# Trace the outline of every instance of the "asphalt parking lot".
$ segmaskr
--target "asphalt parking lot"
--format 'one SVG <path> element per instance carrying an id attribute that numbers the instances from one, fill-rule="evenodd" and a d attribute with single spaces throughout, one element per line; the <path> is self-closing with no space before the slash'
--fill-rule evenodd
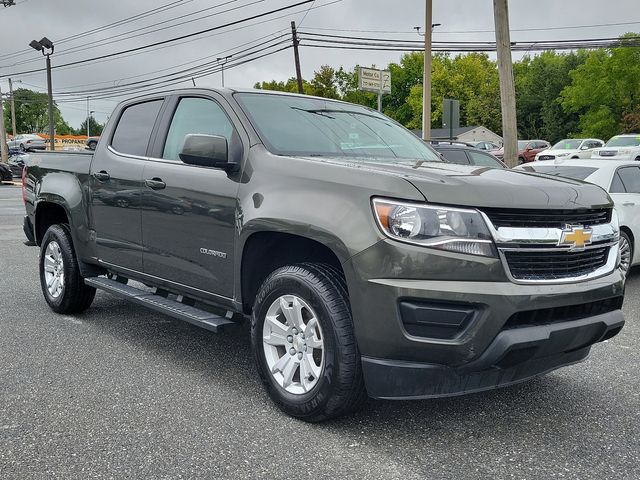
<path id="1" fill-rule="evenodd" d="M 411 402 L 369 401 L 357 415 L 315 426 L 283 416 L 270 402 L 260 385 L 252 362 L 247 329 L 241 328 L 218 336 L 99 292 L 91 310 L 75 317 L 54 315 L 42 299 L 37 274 L 38 248 L 25 246 L 21 225 L 23 210 L 18 187 L 4 185 L 0 187 L 0 479 L 57 478 L 328 478 L 445 479 L 507 478 L 640 479 L 640 271 L 634 271 L 628 282 L 625 309 L 627 324 L 622 333 L 607 343 L 595 345 L 588 361 L 518 386 L 451 399 Z"/>

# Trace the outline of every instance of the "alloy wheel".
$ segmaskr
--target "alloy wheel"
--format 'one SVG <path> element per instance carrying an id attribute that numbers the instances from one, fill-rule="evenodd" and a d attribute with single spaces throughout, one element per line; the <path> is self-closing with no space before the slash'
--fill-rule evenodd
<path id="1" fill-rule="evenodd" d="M 294 295 L 284 295 L 277 298 L 271 305 L 266 314 L 263 329 L 263 348 L 268 369 L 276 382 L 289 393 L 299 395 L 309 392 L 318 382 L 324 366 L 324 338 L 317 316 L 310 306 L 302 299 Z"/>
<path id="2" fill-rule="evenodd" d="M 61 296 L 64 291 L 64 282 L 65 278 L 64 273 L 64 262 L 61 250 L 59 244 L 55 241 L 51 241 L 47 246 L 44 257 L 44 272 L 47 290 L 50 296 L 55 299 Z"/>
<path id="3" fill-rule="evenodd" d="M 625 236 L 621 236 L 619 245 L 620 251 L 620 268 L 625 276 L 626 276 L 629 270 L 631 262 L 631 246 L 629 240 Z"/>

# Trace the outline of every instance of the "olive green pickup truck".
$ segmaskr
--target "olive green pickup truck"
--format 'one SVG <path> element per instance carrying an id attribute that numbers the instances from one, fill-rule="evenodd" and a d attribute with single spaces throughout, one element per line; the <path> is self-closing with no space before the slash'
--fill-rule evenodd
<path id="1" fill-rule="evenodd" d="M 319 421 L 353 411 L 365 398 L 414 399 L 456 395 L 510 385 L 586 359 L 592 345 L 615 336 L 623 326 L 623 277 L 619 269 L 619 227 L 609 196 L 600 188 L 586 183 L 509 170 L 449 164 L 430 147 L 390 119 L 366 107 L 319 98 L 259 91 L 188 89 L 135 98 L 117 106 L 94 152 L 40 154 L 33 157 L 24 172 L 25 234 L 41 248 L 40 273 L 43 296 L 55 313 L 74 314 L 89 308 L 98 289 L 216 332 L 246 319 L 250 322 L 253 350 L 260 377 L 271 397 L 286 413 L 308 421 Z"/>

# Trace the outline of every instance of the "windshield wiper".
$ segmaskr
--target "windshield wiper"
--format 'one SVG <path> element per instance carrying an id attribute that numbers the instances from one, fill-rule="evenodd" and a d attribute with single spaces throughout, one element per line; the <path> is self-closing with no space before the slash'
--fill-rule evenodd
<path id="1" fill-rule="evenodd" d="M 311 113 L 317 115 L 327 118 L 331 119 L 335 119 L 336 118 L 329 115 L 326 115 L 325 112 L 329 112 L 329 110 L 315 109 L 305 109 L 293 106 L 289 108 L 296 110 L 302 111 L 307 113 Z"/>

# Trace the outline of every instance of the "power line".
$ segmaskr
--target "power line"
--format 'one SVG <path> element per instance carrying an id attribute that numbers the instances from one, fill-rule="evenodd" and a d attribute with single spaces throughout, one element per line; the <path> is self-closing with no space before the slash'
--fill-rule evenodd
<path id="1" fill-rule="evenodd" d="M 115 57 L 125 54 L 139 51 L 158 46 L 167 44 L 197 36 L 231 26 L 236 25 L 284 11 L 313 2 L 314 0 L 303 0 L 297 3 L 244 18 L 195 32 L 137 47 L 92 58 L 72 62 L 52 67 L 58 68 L 86 63 L 92 61 Z M 13 77 L 31 73 L 43 71 L 45 69 L 36 69 L 22 72 L 17 72 L 1 75 L 0 78 Z"/>
<path id="2" fill-rule="evenodd" d="M 194 1 L 195 0 L 175 0 L 171 2 L 123 19 L 98 27 L 76 34 L 56 40 L 53 43 L 58 45 L 66 43 L 76 39 L 81 38 L 112 28 L 130 23 L 137 20 L 163 12 Z M 0 55 L 0 59 L 9 58 L 31 51 L 30 49 L 26 49 L 19 51 Z"/>
<path id="3" fill-rule="evenodd" d="M 214 9 L 239 1 L 240 0 L 230 0 L 221 4 L 177 17 L 166 20 L 147 26 L 121 33 L 89 45 L 81 45 L 57 54 L 56 57 L 59 57 L 116 43 L 147 35 L 204 19 L 245 8 L 249 6 L 264 2 L 266 0 L 255 0 L 249 3 L 182 22 L 148 31 L 129 35 L 136 32 L 175 21 L 195 14 Z M 40 59 L 34 58 L 32 59 L 24 60 L 10 65 L 0 66 L 2 68 L 37 62 Z"/>
<path id="4" fill-rule="evenodd" d="M 545 31 L 591 28 L 596 28 L 614 26 L 620 26 L 639 25 L 640 21 L 631 21 L 629 22 L 621 22 L 581 25 L 548 27 L 510 29 L 511 32 Z M 416 34 L 415 30 L 396 30 L 354 29 L 329 28 L 321 27 L 306 27 L 307 30 L 344 32 L 361 33 L 378 33 L 401 34 Z M 437 30 L 436 34 L 457 34 L 480 33 L 495 33 L 494 29 L 486 30 L 465 30 L 455 31 Z"/>

